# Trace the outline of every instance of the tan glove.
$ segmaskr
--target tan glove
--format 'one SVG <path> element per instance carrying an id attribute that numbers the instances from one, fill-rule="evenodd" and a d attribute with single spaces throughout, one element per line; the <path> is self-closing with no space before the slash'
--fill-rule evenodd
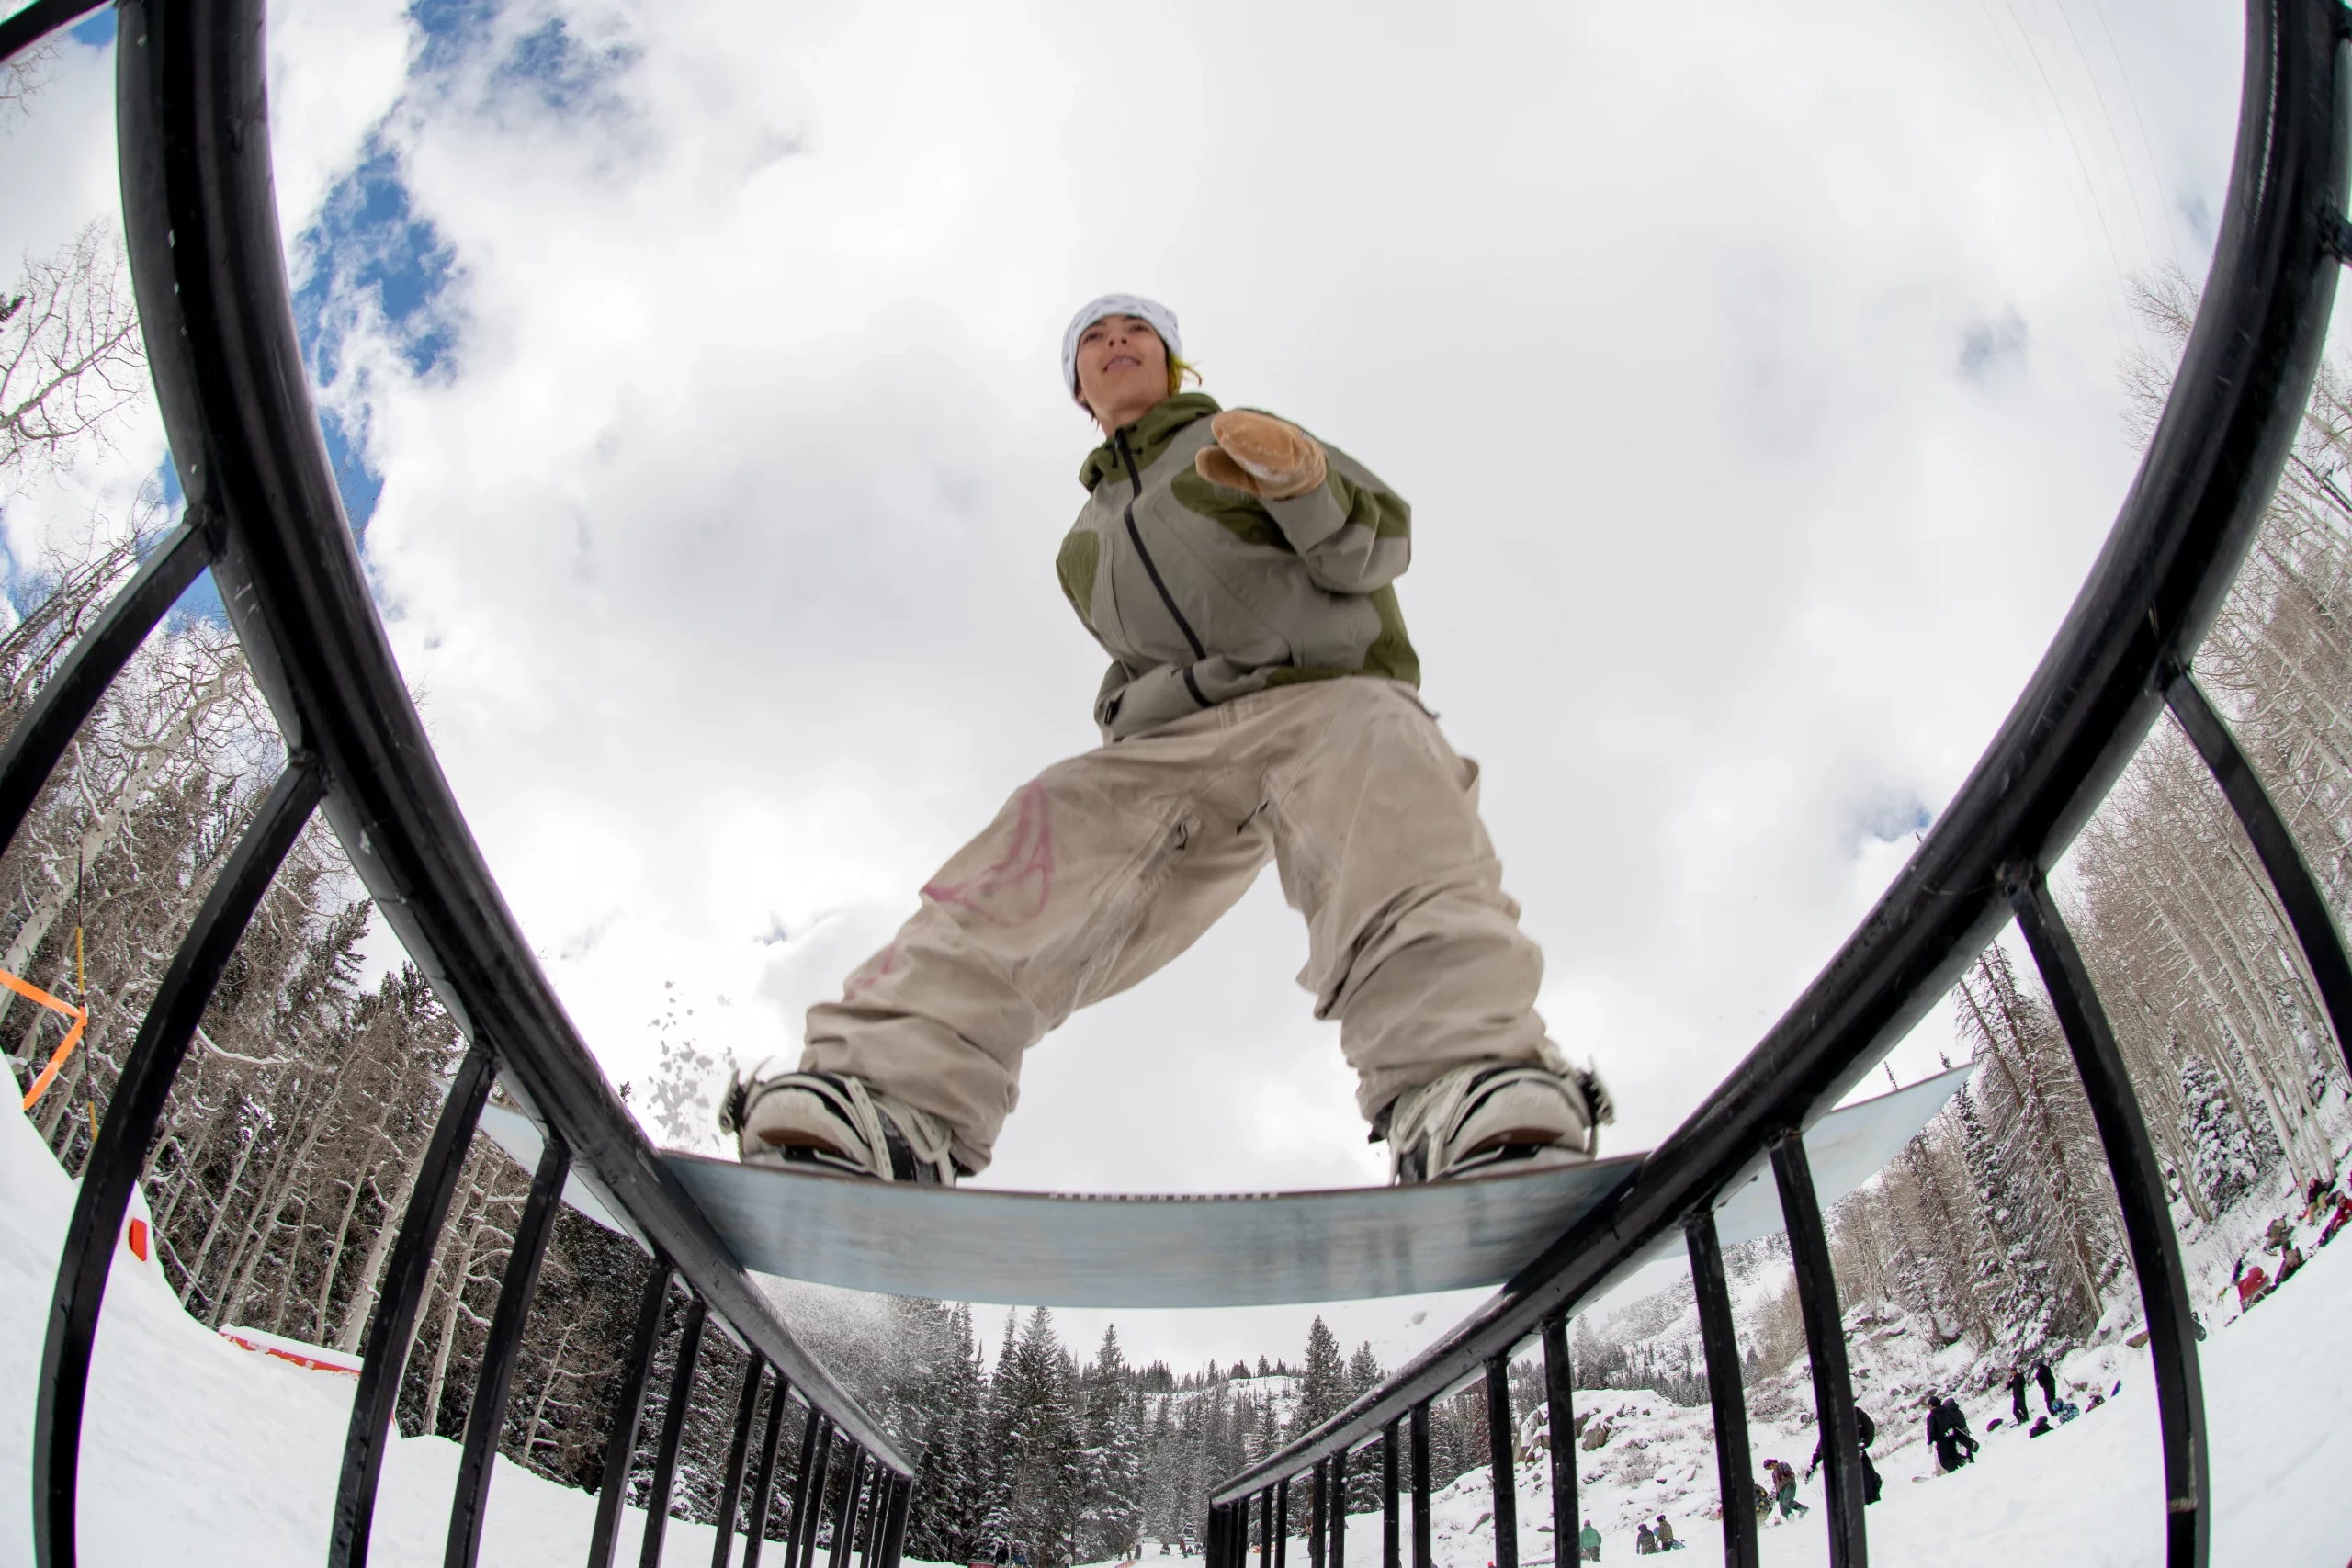
<path id="1" fill-rule="evenodd" d="M 1324 484 L 1329 468 L 1321 445 L 1304 431 L 1274 416 L 1249 411 L 1228 411 L 1215 415 L 1210 423 L 1216 444 L 1201 449 L 1194 457 L 1195 471 L 1215 484 L 1249 492 L 1264 500 L 1287 500 L 1308 492 Z"/>

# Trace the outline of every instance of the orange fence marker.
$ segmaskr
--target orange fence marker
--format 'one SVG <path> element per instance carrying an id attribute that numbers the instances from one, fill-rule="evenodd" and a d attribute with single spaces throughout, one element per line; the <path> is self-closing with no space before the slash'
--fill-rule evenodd
<path id="1" fill-rule="evenodd" d="M 0 985 L 40 1006 L 74 1021 L 72 1026 L 24 1097 L 22 1108 L 28 1111 L 42 1097 L 84 1034 L 88 1020 L 86 1009 L 69 1004 L 5 970 L 0 970 Z"/>

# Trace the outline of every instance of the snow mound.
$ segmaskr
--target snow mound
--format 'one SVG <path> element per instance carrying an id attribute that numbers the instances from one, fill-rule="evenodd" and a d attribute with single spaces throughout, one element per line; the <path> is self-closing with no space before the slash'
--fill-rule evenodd
<path id="1" fill-rule="evenodd" d="M 144 1568 L 160 1562 L 189 1568 L 314 1568 L 322 1558 L 355 1378 L 243 1348 L 185 1314 L 153 1256 L 141 1262 L 127 1243 L 131 1224 L 149 1222 L 143 1197 L 135 1197 L 111 1270 L 93 1365 L 91 1401 L 83 1438 L 79 1520 L 80 1561 L 89 1568 Z M 0 1568 L 31 1564 L 29 1437 L 47 1307 L 75 1188 L 23 1115 L 14 1094 L 0 1100 L 0 1404 L 18 1416 L 0 1422 Z M 503 1463 L 495 1469 L 481 1562 L 497 1568 L 575 1568 L 586 1557 L 594 1498 Z M 459 1446 L 438 1438 L 393 1440 L 387 1453 L 370 1561 L 385 1568 L 434 1568 L 442 1562 Z M 714 1545 L 711 1529 L 672 1521 L 663 1540 L 663 1562 L 707 1568 Z M 636 1562 L 644 1525 L 641 1509 L 626 1513 L 616 1561 Z"/>

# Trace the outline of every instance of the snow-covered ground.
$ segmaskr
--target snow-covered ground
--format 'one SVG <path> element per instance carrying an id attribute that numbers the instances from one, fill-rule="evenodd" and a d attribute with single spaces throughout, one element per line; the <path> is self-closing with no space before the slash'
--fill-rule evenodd
<path id="1" fill-rule="evenodd" d="M 1874 1450 L 1885 1495 L 1866 1515 L 1873 1556 L 1894 1563 L 2066 1564 L 2066 1568 L 2126 1568 L 2161 1562 L 2163 1513 L 2153 1376 L 2145 1355 L 2116 1346 L 2072 1357 L 2058 1370 L 2075 1389 L 2116 1389 L 2099 1408 L 2038 1438 L 1991 1418 L 2007 1416 L 2006 1395 L 1964 1401 L 1983 1448 L 1977 1463 L 1938 1476 L 1916 1421 L 1885 1422 Z M 2352 1295 L 2352 1241 L 2341 1236 L 2269 1300 L 2212 1334 L 2201 1348 L 2214 1506 L 2212 1562 L 2278 1568 L 2341 1568 L 2352 1552 L 2352 1356 L 2344 1351 L 2340 1325 Z M 1698 1562 L 1721 1562 L 1721 1524 L 1704 1515 L 1716 1492 L 1709 1416 L 1639 1391 L 1579 1391 L 1579 1406 L 1612 1427 L 1600 1450 L 1578 1450 L 1579 1513 L 1602 1531 L 1605 1562 L 1634 1555 L 1635 1524 L 1664 1510 Z M 1440 1568 L 1483 1568 L 1492 1561 L 1491 1488 L 1484 1472 L 1466 1474 L 1435 1499 L 1433 1534 Z M 1762 1562 L 1783 1568 L 1827 1562 L 1819 1475 L 1799 1491 L 1816 1512 L 1763 1529 Z M 1521 1563 L 1551 1562 L 1549 1460 L 1541 1456 L 1517 1476 Z M 1755 1458 L 1780 1457 L 1803 1470 L 1814 1449 L 1813 1434 L 1797 1422 L 1751 1422 Z M 1382 1524 L 1376 1514 L 1350 1519 L 1349 1562 L 1377 1564 Z"/>
<path id="2" fill-rule="evenodd" d="M 158 1269 L 119 1244 L 100 1326 L 84 1444 L 79 1519 L 81 1561 L 91 1568 L 296 1568 L 322 1562 L 354 1380 L 240 1348 L 185 1314 Z M 15 1415 L 0 1422 L 0 1565 L 31 1564 L 28 1443 L 46 1312 L 74 1188 L 8 1095 L 0 1095 L 0 1405 Z M 387 1455 L 371 1560 L 389 1568 L 440 1564 L 460 1450 L 445 1438 L 394 1440 Z M 481 1561 L 485 1564 L 574 1568 L 586 1558 L 594 1499 L 505 1464 L 495 1471 Z M 710 1529 L 672 1522 L 664 1539 L 663 1562 L 706 1568 L 714 1547 Z M 632 1509 L 623 1524 L 616 1562 L 637 1562 L 644 1516 Z"/>
<path id="3" fill-rule="evenodd" d="M 185 1315 L 156 1268 L 119 1247 L 97 1348 L 84 1456 L 80 1543 L 90 1568 L 273 1568 L 321 1560 L 352 1380 L 241 1349 Z M 1933 1477 L 1914 1420 L 1884 1411 L 1877 1453 L 1887 1495 L 1867 1514 L 1872 1545 L 1883 1562 L 2135 1566 L 2160 1560 L 2161 1506 L 2153 1386 L 2144 1356 L 2111 1346 L 2070 1359 L 2060 1370 L 2075 1388 L 2121 1388 L 2098 1409 L 2038 1439 L 1986 1422 L 2006 1413 L 1999 1398 L 1969 1401 L 1970 1422 L 1984 1438 L 1981 1461 L 1951 1476 Z M 2339 1327 L 2352 1297 L 2352 1243 L 2338 1238 L 2267 1303 L 2216 1330 L 2202 1349 L 2216 1507 L 2213 1562 L 2279 1568 L 2341 1568 L 2352 1547 L 2352 1366 Z M 0 1102 L 0 1398 L 19 1416 L 0 1425 L 0 1567 L 30 1562 L 28 1441 L 43 1318 L 73 1188 L 14 1106 Z M 1634 1520 L 1666 1510 L 1700 1562 L 1720 1559 L 1720 1526 L 1704 1516 L 1715 1488 L 1707 1416 L 1640 1391 L 1581 1391 L 1578 1404 L 1611 1430 L 1605 1445 L 1578 1452 L 1581 1509 L 1605 1534 L 1604 1562 L 1632 1555 Z M 571 1568 L 584 1558 L 594 1499 L 504 1465 L 496 1472 L 481 1560 L 499 1568 Z M 440 1562 L 458 1446 L 426 1438 L 391 1444 L 375 1530 L 375 1561 L 389 1567 Z M 1481 1471 L 1464 1477 L 1435 1500 L 1435 1538 L 1441 1568 L 1481 1568 L 1491 1561 L 1489 1482 Z M 1540 1458 L 1518 1477 L 1522 1563 L 1552 1562 L 1547 1462 Z M 1783 1399 L 1752 1426 L 1756 1453 L 1803 1464 L 1814 1447 L 1799 1399 Z M 1780 1566 L 1826 1562 L 1819 1513 L 1764 1531 L 1764 1562 Z M 663 1560 L 697 1568 L 712 1555 L 708 1529 L 672 1523 Z M 1349 1561 L 1364 1568 L 1379 1562 L 1381 1519 L 1371 1514 L 1350 1520 Z M 635 1562 L 643 1519 L 630 1513 L 617 1560 Z M 1857 1365 L 1873 1367 L 1869 1333 L 1857 1333 Z M 1819 1478 L 1802 1490 L 1817 1509 Z"/>

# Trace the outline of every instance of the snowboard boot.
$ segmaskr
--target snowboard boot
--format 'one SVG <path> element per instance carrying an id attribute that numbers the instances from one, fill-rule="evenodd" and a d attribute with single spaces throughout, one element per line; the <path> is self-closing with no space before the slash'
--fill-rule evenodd
<path id="1" fill-rule="evenodd" d="M 1482 1174 L 1531 1171 L 1584 1163 L 1595 1157 L 1598 1125 L 1614 1121 L 1613 1104 L 1597 1072 L 1577 1068 L 1561 1075 L 1535 1066 L 1474 1063 L 1458 1067 L 1392 1101 L 1374 1129 L 1391 1145 L 1393 1183 L 1404 1185 Z"/>
<path id="2" fill-rule="evenodd" d="M 763 1079 L 736 1081 L 720 1107 L 720 1127 L 738 1135 L 740 1159 L 746 1164 L 788 1167 L 881 1180 L 953 1186 L 957 1177 L 947 1130 L 931 1114 L 903 1103 L 854 1077 L 828 1072 L 792 1072 Z"/>

